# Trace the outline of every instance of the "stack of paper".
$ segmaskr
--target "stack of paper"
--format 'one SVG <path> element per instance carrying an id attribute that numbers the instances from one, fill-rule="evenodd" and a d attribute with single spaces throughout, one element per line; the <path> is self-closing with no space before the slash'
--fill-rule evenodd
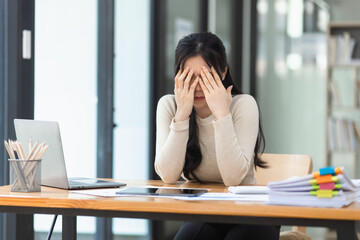
<path id="1" fill-rule="evenodd" d="M 343 167 L 329 167 L 327 168 L 323 168 L 318 171 L 303 177 L 294 177 L 278 182 L 271 182 L 267 185 L 270 189 L 269 196 L 269 204 L 278 205 L 311 206 L 312 207 L 334 207 L 336 208 L 346 206 L 355 201 L 360 195 L 360 184 L 357 182 L 351 180 L 348 176 Z"/>

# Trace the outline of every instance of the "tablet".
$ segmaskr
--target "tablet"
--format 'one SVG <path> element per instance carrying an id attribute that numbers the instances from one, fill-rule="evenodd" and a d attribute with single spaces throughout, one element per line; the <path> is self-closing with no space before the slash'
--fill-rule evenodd
<path id="1" fill-rule="evenodd" d="M 120 195 L 132 195 L 147 196 L 151 195 L 158 196 L 198 196 L 202 194 L 207 192 L 207 190 L 205 189 L 185 188 L 166 188 L 146 187 L 131 187 L 115 192 Z"/>

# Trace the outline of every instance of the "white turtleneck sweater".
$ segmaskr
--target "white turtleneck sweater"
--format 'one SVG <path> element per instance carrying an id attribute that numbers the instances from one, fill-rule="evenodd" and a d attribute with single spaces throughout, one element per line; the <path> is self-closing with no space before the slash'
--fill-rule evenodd
<path id="1" fill-rule="evenodd" d="M 196 120 L 198 127 L 200 148 L 202 155 L 202 162 L 194 172 L 199 179 L 204 182 L 216 182 L 223 183 L 227 186 L 233 186 L 243 184 L 256 184 L 253 169 L 253 163 L 254 149 L 258 133 L 259 119 L 258 107 L 253 97 L 245 94 L 233 96 L 232 104 L 230 108 L 230 114 L 217 121 L 213 115 L 203 119 L 196 115 Z M 185 161 L 186 147 L 189 135 L 189 119 L 184 121 L 178 122 L 173 121 L 176 110 L 175 95 L 165 95 L 159 100 L 157 110 L 157 130 L 155 168 L 156 172 L 165 183 L 174 183 L 180 178 Z"/>

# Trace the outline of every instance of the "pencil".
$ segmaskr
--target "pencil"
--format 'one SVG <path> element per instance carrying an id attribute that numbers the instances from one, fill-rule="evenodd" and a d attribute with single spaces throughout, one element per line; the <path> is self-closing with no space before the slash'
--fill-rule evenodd
<path id="1" fill-rule="evenodd" d="M 29 149 L 28 153 L 30 154 L 31 150 L 32 152 L 33 145 L 32 140 L 30 137 L 29 144 Z"/>
<path id="2" fill-rule="evenodd" d="M 41 152 L 37 155 L 35 159 L 37 160 L 41 159 L 42 155 L 43 156 L 49 145 L 45 145 L 42 149 Z"/>
<path id="3" fill-rule="evenodd" d="M 21 154 L 21 158 L 26 160 L 27 158 L 24 148 L 21 142 L 18 141 L 16 142 L 17 144 Z"/>
<path id="4" fill-rule="evenodd" d="M 36 150 L 30 159 L 30 160 L 34 160 L 39 153 L 45 143 L 44 142 L 42 143 L 38 146 Z"/>
<path id="5" fill-rule="evenodd" d="M 31 160 L 35 152 L 36 148 L 38 144 L 38 140 L 35 144 L 34 146 L 33 144 L 33 146 L 30 153 L 29 152 L 28 160 Z"/>
<path id="6" fill-rule="evenodd" d="M 10 158 L 13 159 L 15 159 L 15 157 L 14 153 L 7 142 L 4 140 L 4 144 L 6 149 L 8 153 Z"/>

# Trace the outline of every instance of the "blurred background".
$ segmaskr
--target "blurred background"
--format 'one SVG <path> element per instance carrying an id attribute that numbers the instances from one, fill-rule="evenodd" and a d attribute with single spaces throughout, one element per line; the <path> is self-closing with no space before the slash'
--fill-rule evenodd
<path id="1" fill-rule="evenodd" d="M 175 0 L 41 0 L 23 1 L 2 1 L 0 8 L 0 18 L 5 19 L 0 28 L 0 85 L 0 104 L 0 122 L 10 130 L 0 130 L 0 136 L 6 139 L 13 134 L 10 125 L 14 116 L 46 120 L 54 120 L 60 123 L 67 167 L 69 176 L 108 177 L 119 179 L 157 179 L 153 169 L 155 138 L 155 114 L 157 101 L 163 94 L 172 93 L 173 85 L 174 50 L 179 39 L 192 32 L 210 31 L 218 35 L 226 47 L 231 70 L 235 79 L 246 93 L 253 95 L 258 102 L 266 141 L 265 153 L 307 154 L 312 156 L 315 169 L 331 164 L 346 166 L 352 178 L 358 178 L 359 145 L 350 151 L 330 151 L 328 146 L 329 132 L 328 124 L 330 106 L 328 93 L 329 67 L 328 54 L 329 24 L 336 23 L 353 24 L 360 29 L 359 0 L 351 0 Z M 77 217 L 78 239 L 170 239 L 179 223 L 126 219 L 112 219 L 105 221 L 114 235 L 104 237 L 99 222 L 104 221 L 91 217 Z M 23 26 L 32 31 L 32 59 L 25 63 L 19 63 L 21 54 L 10 55 L 21 43 L 9 48 L 2 47 L 10 39 L 17 39 Z M 34 218 L 35 239 L 44 239 L 49 229 L 53 216 L 36 214 Z M 359 82 L 358 69 L 344 67 L 334 73 L 334 78 Z M 315 239 L 333 239 L 331 231 L 320 228 L 308 228 L 308 234 Z M 25 113 L 14 112 L 6 106 L 6 99 L 12 102 L 10 90 L 28 98 L 16 100 L 16 107 Z M 355 124 L 360 124 L 359 102 L 356 102 L 350 114 Z M 0 214 L 0 239 L 6 235 L 5 223 L 11 219 Z M 111 150 L 103 158 L 98 154 L 106 148 L 98 143 L 106 138 Z M 54 238 L 61 237 L 61 219 L 57 220 Z M 8 180 L 6 163 L 1 163 L 0 170 L 4 172 L 3 185 Z M 354 88 L 349 86 L 340 89 L 346 99 Z M 6 9 L 11 9 L 18 15 L 14 20 Z M 3 83 L 9 79 L 16 85 L 8 87 Z M 13 60 L 16 69 L 9 68 Z M 111 170 L 103 170 L 109 165 Z"/>

